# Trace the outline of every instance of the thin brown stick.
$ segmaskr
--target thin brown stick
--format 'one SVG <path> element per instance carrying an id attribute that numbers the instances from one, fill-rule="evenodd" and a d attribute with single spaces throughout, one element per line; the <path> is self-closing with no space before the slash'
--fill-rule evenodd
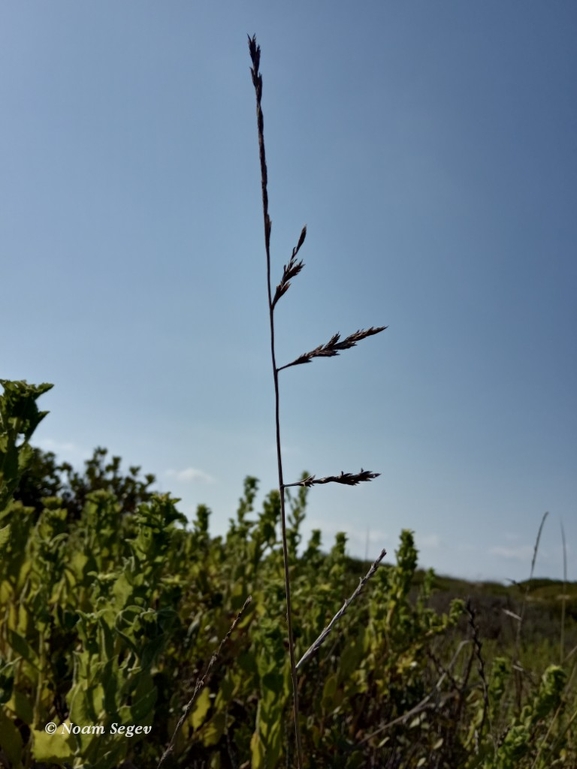
<path id="1" fill-rule="evenodd" d="M 550 512 L 546 511 L 543 516 L 539 527 L 534 547 L 529 578 L 526 584 L 519 614 L 520 616 L 517 626 L 514 651 L 515 657 L 513 667 L 515 671 L 515 680 L 517 691 L 517 708 L 519 712 L 521 711 L 522 689 L 522 681 L 520 675 L 523 671 L 523 667 L 520 663 L 521 637 L 522 629 L 527 607 L 529 591 L 530 591 L 543 527 Z"/>
<path id="2" fill-rule="evenodd" d="M 204 686 L 207 678 L 210 674 L 220 655 L 224 646 L 234 632 L 246 609 L 252 600 L 252 596 L 248 596 L 227 633 L 221 641 L 216 651 L 211 657 L 203 674 L 197 681 L 191 698 L 184 708 L 182 715 L 176 726 L 171 739 L 156 768 L 159 769 L 168 757 L 173 751 L 177 736 L 190 712 L 195 701 L 199 693 Z"/>
<path id="3" fill-rule="evenodd" d="M 565 653 L 565 624 L 566 612 L 567 590 L 567 553 L 565 532 L 562 519 L 560 523 L 562 540 L 563 560 L 563 590 L 562 595 L 561 618 L 560 649 L 560 664 L 563 664 L 563 661 Z"/>
<path id="4" fill-rule="evenodd" d="M 296 666 L 297 670 L 311 657 L 315 654 L 327 638 L 334 626 L 345 613 L 350 605 L 356 598 L 375 573 L 380 563 L 387 553 L 384 548 L 375 561 L 374 561 L 366 575 L 360 579 L 359 584 L 350 597 L 346 599 L 341 608 L 334 616 L 329 623 L 301 658 Z"/>
<path id="5" fill-rule="evenodd" d="M 299 721 L 298 683 L 292 621 L 292 611 L 288 543 L 280 429 L 280 404 L 278 370 L 276 363 L 275 342 L 274 309 L 275 301 L 272 294 L 270 241 L 271 223 L 268 208 L 268 198 L 267 183 L 268 179 L 264 138 L 264 121 L 261 103 L 262 97 L 262 76 L 259 71 L 260 59 L 260 48 L 254 35 L 248 42 L 252 65 L 251 72 L 256 98 L 256 106 L 260 164 L 266 260 L 270 334 L 270 342 L 275 398 L 275 423 L 278 478 L 280 495 L 282 540 L 288 640 L 293 696 L 293 706 L 297 761 L 298 768 L 303 769 L 303 754 Z M 306 235 L 306 230 L 303 230 L 297 249 L 299 249 Z M 285 277 L 285 292 L 288 288 L 288 277 Z"/>
<path id="6" fill-rule="evenodd" d="M 520 615 L 520 620 L 518 625 L 517 638 L 517 658 L 518 656 L 518 649 L 520 645 L 520 637 L 527 604 L 528 596 L 531 586 L 531 581 L 533 577 L 536 560 L 543 528 L 546 520 L 549 514 L 548 510 L 543 516 L 539 528 L 534 548 L 529 578 L 525 590 Z"/>
<path id="7" fill-rule="evenodd" d="M 481 722 L 478 728 L 477 732 L 481 740 L 484 726 L 487 719 L 489 719 L 489 731 L 492 737 L 492 726 L 490 720 L 488 684 L 485 671 L 485 663 L 482 652 L 482 643 L 480 637 L 479 628 L 476 619 L 476 612 L 469 597 L 466 603 L 466 609 L 469 619 L 469 624 L 472 630 L 472 637 L 474 652 L 477 662 L 478 673 L 482 683 L 483 697 L 483 708 Z"/>

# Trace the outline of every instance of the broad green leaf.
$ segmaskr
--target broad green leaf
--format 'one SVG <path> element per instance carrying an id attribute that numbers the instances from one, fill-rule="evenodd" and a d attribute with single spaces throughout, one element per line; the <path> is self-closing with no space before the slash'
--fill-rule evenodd
<path id="1" fill-rule="evenodd" d="M 131 706 L 130 711 L 131 717 L 130 722 L 134 724 L 141 724 L 149 720 L 150 715 L 153 713 L 157 697 L 157 692 L 155 688 L 153 688 L 133 705 Z"/>
<path id="2" fill-rule="evenodd" d="M 192 710 L 191 721 L 194 729 L 196 730 L 203 724 L 210 707 L 210 691 L 209 687 L 205 687 L 198 696 Z"/>
<path id="3" fill-rule="evenodd" d="M 0 528 L 0 548 L 7 544 L 10 538 L 10 534 L 11 530 L 10 524 Z"/>
<path id="4" fill-rule="evenodd" d="M 33 742 L 33 754 L 36 761 L 63 766 L 70 763 L 74 757 L 75 752 L 71 741 L 72 735 L 62 734 L 62 728 L 60 725 L 54 734 L 49 734 L 42 730 L 32 730 Z"/>
<path id="5" fill-rule="evenodd" d="M 266 758 L 266 750 L 260 735 L 256 730 L 252 735 L 250 744 L 251 750 L 251 769 L 264 769 Z"/>
<path id="6" fill-rule="evenodd" d="M 0 706 L 10 700 L 13 691 L 15 674 L 14 669 L 17 663 L 13 661 L 0 666 Z"/>
<path id="7" fill-rule="evenodd" d="M 95 713 L 92 709 L 90 700 L 87 694 L 87 690 L 86 683 L 81 683 L 72 689 L 70 699 L 71 700 L 69 718 L 72 723 L 81 725 L 94 723 L 99 714 Z"/>
<path id="8" fill-rule="evenodd" d="M 209 747 L 217 744 L 220 740 L 225 731 L 226 717 L 224 713 L 216 713 L 207 724 L 206 723 L 202 730 L 202 741 L 205 746 Z"/>
<path id="9" fill-rule="evenodd" d="M 95 718 L 99 718 L 103 710 L 104 696 L 104 687 L 100 684 L 87 688 L 86 693 L 87 701 L 89 705 L 90 712 L 93 713 Z"/>
<path id="10" fill-rule="evenodd" d="M 18 689 L 13 691 L 11 700 L 7 703 L 7 707 L 15 713 L 23 722 L 29 726 L 31 726 L 34 720 L 32 703 L 27 695 Z"/>
<path id="11" fill-rule="evenodd" d="M 230 703 L 235 687 L 235 681 L 228 671 L 222 680 L 215 702 L 215 710 L 225 710 Z"/>
<path id="12" fill-rule="evenodd" d="M 116 581 L 113 588 L 113 592 L 117 600 L 117 609 L 121 609 L 126 606 L 129 600 L 131 599 L 134 589 L 124 573 L 122 573 Z"/>
<path id="13" fill-rule="evenodd" d="M 7 634 L 8 642 L 14 651 L 25 660 L 35 667 L 38 668 L 39 659 L 36 653 L 21 634 L 8 628 Z"/>
<path id="14" fill-rule="evenodd" d="M 331 710 L 333 707 L 335 694 L 337 690 L 338 678 L 336 674 L 331 674 L 326 680 L 323 688 L 322 699 L 322 705 L 325 710 Z"/>
<path id="15" fill-rule="evenodd" d="M 283 675 L 275 670 L 272 670 L 261 677 L 261 683 L 263 690 L 263 692 L 267 690 L 278 696 L 283 691 L 284 683 Z"/>
<path id="16" fill-rule="evenodd" d="M 21 766 L 22 744 L 22 739 L 19 731 L 10 718 L 4 712 L 0 710 L 0 747 L 5 755 L 6 755 L 15 769 Z"/>

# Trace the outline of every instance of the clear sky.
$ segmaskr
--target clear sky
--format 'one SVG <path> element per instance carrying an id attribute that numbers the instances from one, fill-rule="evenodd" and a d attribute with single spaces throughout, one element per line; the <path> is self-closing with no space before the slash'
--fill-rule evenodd
<path id="1" fill-rule="evenodd" d="M 577 578 L 577 4 L 568 2 L 306 2 L 86 1 L 20 2 L 0 6 L 0 377 L 55 384 L 40 404 L 50 411 L 33 442 L 80 466 L 99 444 L 158 478 L 158 488 L 182 498 L 179 508 L 190 517 L 200 502 L 212 508 L 212 533 L 223 534 L 236 509 L 245 475 L 259 477 L 263 494 L 276 485 L 272 386 L 254 96 L 249 71 L 247 32 L 261 43 L 275 283 L 306 222 L 305 267 L 277 308 L 279 362 L 283 363 L 341 333 L 379 324 L 390 328 L 342 355 L 284 371 L 280 387 L 287 482 L 306 470 L 319 476 L 366 468 L 383 475 L 360 488 L 329 486 L 312 489 L 305 530 L 321 528 L 326 549 L 340 530 L 348 532 L 350 554 L 374 557 L 384 545 L 392 558 L 402 528 L 414 529 L 422 565 L 442 573 L 476 579 L 526 579 L 541 516 L 548 511 L 535 574 L 562 578 L 561 520 L 567 533 L 569 579 Z"/>

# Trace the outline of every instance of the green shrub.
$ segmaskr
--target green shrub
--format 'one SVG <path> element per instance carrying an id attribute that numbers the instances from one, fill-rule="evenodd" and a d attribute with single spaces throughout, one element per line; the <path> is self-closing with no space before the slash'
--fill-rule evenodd
<path id="1" fill-rule="evenodd" d="M 0 762 L 13 769 L 59 766 L 112 769 L 129 760 L 141 768 L 156 766 L 211 659 L 248 596 L 253 598 L 195 697 L 166 765 L 189 767 L 281 767 L 293 761 L 290 672 L 287 653 L 279 494 L 272 490 L 256 512 L 257 479 L 247 477 L 237 513 L 225 538 L 209 536 L 210 510 L 200 505 L 190 526 L 169 495 L 152 495 L 131 512 L 111 490 L 89 490 L 78 518 L 57 496 L 44 497 L 40 514 L 11 497 L 33 454 L 28 442 L 43 414 L 36 408 L 37 397 L 49 387 L 2 382 L 0 450 Z M 404 530 L 394 564 L 381 566 L 321 649 L 299 669 L 303 747 L 307 767 L 542 767 L 575 765 L 575 739 L 571 731 L 576 705 L 574 684 L 568 684 L 568 667 L 546 666 L 540 681 L 523 672 L 520 701 L 515 671 L 507 658 L 496 658 L 481 669 L 482 644 L 474 618 L 470 630 L 476 644 L 457 630 L 464 602 L 455 600 L 447 612 L 436 613 L 429 605 L 435 575 L 417 573 L 417 554 L 412 533 Z M 302 544 L 302 525 L 306 514 L 307 488 L 289 497 L 289 537 L 296 651 L 300 658 L 350 594 L 359 578 L 351 571 L 344 534 L 338 535 L 330 552 L 322 553 L 319 531 Z M 56 725 L 55 735 L 44 731 L 50 721 Z"/>

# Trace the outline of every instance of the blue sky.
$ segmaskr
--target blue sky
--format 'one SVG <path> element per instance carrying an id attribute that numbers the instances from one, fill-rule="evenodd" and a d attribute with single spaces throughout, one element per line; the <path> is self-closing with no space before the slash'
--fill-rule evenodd
<path id="1" fill-rule="evenodd" d="M 303 3 L 71 2 L 4 4 L 0 10 L 0 118 L 1 378 L 55 383 L 41 404 L 51 412 L 37 432 L 35 443 L 80 466 L 98 444 L 158 477 L 158 487 L 181 498 L 180 509 L 191 516 L 199 503 L 210 505 L 212 533 L 224 533 L 248 474 L 259 477 L 263 494 L 275 486 L 274 424 L 254 95 L 250 78 L 246 33 L 256 34 L 261 47 L 275 282 L 306 222 L 305 268 L 277 307 L 278 353 L 281 364 L 341 333 L 378 324 L 390 328 L 340 356 L 282 372 L 282 429 L 287 482 L 306 470 L 319 476 L 367 468 L 383 475 L 359 489 L 328 485 L 311 490 L 305 530 L 322 528 L 327 549 L 338 530 L 348 532 L 350 554 L 373 557 L 385 546 L 392 557 L 402 528 L 414 529 L 422 566 L 473 579 L 527 578 L 540 518 L 548 510 L 535 573 L 562 577 L 561 519 L 567 534 L 569 579 L 577 580 L 577 215 L 577 47 L 577 8 L 573 2 Z"/>

